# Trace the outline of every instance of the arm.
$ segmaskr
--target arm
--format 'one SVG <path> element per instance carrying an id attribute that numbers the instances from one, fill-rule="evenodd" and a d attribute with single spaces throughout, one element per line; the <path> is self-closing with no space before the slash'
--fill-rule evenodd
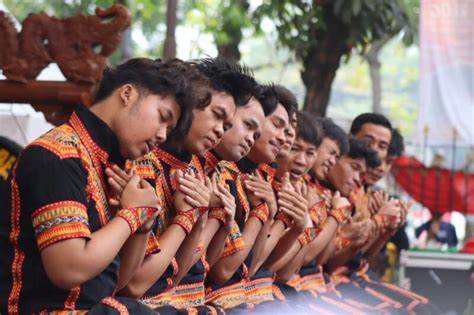
<path id="1" fill-rule="evenodd" d="M 238 268 L 244 261 L 252 248 L 255 241 L 263 225 L 261 220 L 255 217 L 250 217 L 245 224 L 244 231 L 242 234 L 242 237 L 244 245 L 243 250 L 233 254 L 226 257 L 220 258 L 214 265 L 209 272 L 209 276 L 214 282 L 218 283 L 222 283 L 228 281 L 232 276 Z"/>
<path id="2" fill-rule="evenodd" d="M 337 221 L 331 216 L 329 216 L 324 223 L 321 233 L 311 243 L 307 245 L 307 249 L 305 251 L 304 260 L 303 264 L 306 264 L 317 257 L 327 246 L 331 240 L 336 236 L 338 225 Z"/>

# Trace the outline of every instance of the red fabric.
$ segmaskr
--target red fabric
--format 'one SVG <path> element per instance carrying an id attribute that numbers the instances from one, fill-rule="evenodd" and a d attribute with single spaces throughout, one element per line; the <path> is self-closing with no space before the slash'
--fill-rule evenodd
<path id="1" fill-rule="evenodd" d="M 453 174 L 450 170 L 426 167 L 419 161 L 413 157 L 402 156 L 396 160 L 392 168 L 392 172 L 398 184 L 411 195 L 411 197 L 422 204 L 433 212 L 445 212 L 454 210 L 466 213 L 474 214 L 474 174 L 470 174 L 466 175 L 463 171 L 455 171 Z"/>

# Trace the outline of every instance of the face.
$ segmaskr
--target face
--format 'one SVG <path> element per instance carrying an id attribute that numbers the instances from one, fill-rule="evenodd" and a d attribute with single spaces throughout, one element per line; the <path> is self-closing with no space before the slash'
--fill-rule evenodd
<path id="1" fill-rule="evenodd" d="M 277 159 L 278 163 L 277 177 L 281 176 L 285 173 L 288 172 L 290 176 L 290 181 L 295 182 L 302 177 L 307 174 L 310 168 L 314 163 L 317 156 L 317 149 L 315 145 L 305 141 L 301 138 L 297 138 L 294 142 L 288 155 L 283 158 Z"/>
<path id="2" fill-rule="evenodd" d="M 317 151 L 317 156 L 314 164 L 312 168 L 318 180 L 322 180 L 325 179 L 329 171 L 333 168 L 340 158 L 340 149 L 337 142 L 327 137 L 325 137 L 321 143 Z"/>
<path id="3" fill-rule="evenodd" d="M 146 154 L 165 141 L 170 132 L 176 127 L 177 121 L 181 113 L 180 109 L 173 96 L 169 96 L 163 97 L 158 95 L 139 93 L 132 85 L 125 85 L 116 92 L 121 99 L 124 105 L 111 125 L 112 129 L 117 136 L 120 147 L 120 151 L 123 157 L 131 160 L 136 159 Z"/>
<path id="4" fill-rule="evenodd" d="M 382 160 L 386 158 L 388 148 L 391 138 L 391 131 L 388 129 L 386 127 L 370 123 L 365 123 L 359 131 L 359 132 L 354 136 L 359 139 L 364 139 L 368 141 L 369 147 L 377 152 L 380 159 Z"/>
<path id="5" fill-rule="evenodd" d="M 294 112 L 290 120 L 290 124 L 288 126 L 285 131 L 285 142 L 280 149 L 280 151 L 277 156 L 277 159 L 286 157 L 289 154 L 294 141 L 295 141 L 295 137 L 296 133 L 295 133 L 297 121 L 296 114 Z"/>
<path id="6" fill-rule="evenodd" d="M 360 184 L 361 176 L 366 170 L 366 164 L 364 159 L 353 159 L 347 156 L 343 156 L 329 172 L 327 176 L 327 180 L 345 197 L 349 197 L 351 192 Z"/>
<path id="7" fill-rule="evenodd" d="M 396 158 L 395 156 L 390 156 L 388 155 L 382 162 L 382 164 L 378 167 L 374 169 L 369 169 L 365 175 L 365 179 L 366 183 L 370 185 L 374 185 L 376 183 L 389 173 Z"/>
<path id="8" fill-rule="evenodd" d="M 206 152 L 215 147 L 221 140 L 225 131 L 232 127 L 231 121 L 235 113 L 236 107 L 232 96 L 226 93 L 220 92 L 216 92 L 212 94 L 211 102 L 206 108 L 193 110 L 193 119 L 189 131 L 184 140 L 183 146 L 185 150 L 193 154 L 202 155 Z"/>
<path id="9" fill-rule="evenodd" d="M 264 112 L 259 102 L 255 98 L 251 98 L 248 104 L 237 109 L 232 121 L 232 127 L 224 133 L 220 143 L 215 148 L 215 150 L 222 159 L 229 161 L 237 161 L 246 156 L 254 144 L 256 140 L 260 138 L 265 121 L 265 117 Z"/>
<path id="10" fill-rule="evenodd" d="M 285 142 L 285 130 L 289 124 L 289 120 L 288 115 L 283 106 L 279 104 L 274 112 L 265 118 L 265 123 L 262 135 L 255 143 L 248 156 L 253 161 L 257 163 L 269 163 L 274 161 L 282 146 Z"/>

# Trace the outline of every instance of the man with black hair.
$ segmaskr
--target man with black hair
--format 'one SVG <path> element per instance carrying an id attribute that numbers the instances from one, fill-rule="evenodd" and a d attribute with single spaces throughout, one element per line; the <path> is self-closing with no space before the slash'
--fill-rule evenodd
<path id="1" fill-rule="evenodd" d="M 364 113 L 356 117 L 351 124 L 350 132 L 355 138 L 367 140 L 370 148 L 376 151 L 382 161 L 386 156 L 391 137 L 392 130 L 392 126 L 389 120 L 384 115 L 376 113 Z"/>
<path id="2" fill-rule="evenodd" d="M 205 274 L 205 260 L 195 260 L 195 251 L 201 241 L 212 191 L 205 164 L 199 158 L 218 145 L 226 131 L 231 128 L 236 106 L 245 106 L 254 93 L 256 83 L 244 68 L 219 59 L 205 59 L 195 63 L 197 68 L 210 81 L 211 100 L 210 104 L 193 110 L 191 123 L 182 140 L 167 142 L 136 163 L 144 177 L 151 177 L 156 183 L 158 191 L 163 191 L 165 196 L 162 206 L 164 210 L 156 229 L 157 238 L 162 252 L 149 255 L 123 293 L 138 297 L 145 296 L 142 302 L 154 308 L 167 305 L 180 309 L 195 307 L 196 311 L 204 313 L 211 311 L 205 304 L 204 278 Z M 213 192 L 222 198 L 227 200 L 232 198 L 227 191 Z M 175 263 L 163 273 L 173 257 Z M 170 308 L 161 308 L 157 309 L 166 313 Z M 206 250 L 207 245 L 199 250 Z M 242 83 L 236 87 L 235 82 Z"/>
<path id="3" fill-rule="evenodd" d="M 90 310 L 90 314 L 113 312 L 121 309 L 140 314 L 152 312 L 135 300 L 113 297 L 128 281 L 142 261 L 145 248 L 152 224 L 158 213 L 158 199 L 152 187 L 137 176 L 130 177 L 118 199 L 117 208 L 113 210 L 107 199 L 111 192 L 106 182 L 105 168 L 115 164 L 123 168 L 126 159 L 137 159 L 165 141 L 170 131 L 186 125 L 187 110 L 209 102 L 208 81 L 189 64 L 178 60 L 165 63 L 138 57 L 105 71 L 97 93 L 96 100 L 90 110 L 82 107 L 73 113 L 68 123 L 51 130 L 28 146 L 18 160 L 9 179 L 9 198 L 2 200 L 0 227 L 0 242 L 3 253 L 0 258 L 0 313 L 16 314 L 62 311 Z"/>
<path id="4" fill-rule="evenodd" d="M 263 107 L 266 117 L 263 131 L 260 137 L 256 140 L 247 157 L 240 160 L 236 163 L 230 162 L 221 162 L 221 178 L 226 179 L 237 202 L 236 221 L 241 232 L 241 239 L 243 243 L 237 251 L 224 252 L 223 256 L 214 265 L 209 272 L 210 280 L 216 285 L 212 285 L 212 291 L 209 295 L 209 302 L 218 303 L 224 307 L 234 307 L 246 303 L 257 303 L 267 300 L 273 300 L 271 275 L 261 278 L 257 288 L 252 281 L 248 282 L 244 279 L 245 271 L 250 264 L 251 257 L 249 254 L 253 247 L 256 239 L 271 213 L 276 211 L 276 203 L 272 195 L 258 196 L 250 189 L 250 182 L 259 186 L 267 187 L 268 182 L 263 179 L 261 175 L 252 175 L 257 170 L 259 163 L 269 163 L 274 160 L 285 140 L 284 132 L 289 123 L 288 113 L 284 106 L 278 103 L 278 95 L 272 86 L 262 86 L 259 93 L 255 95 Z"/>

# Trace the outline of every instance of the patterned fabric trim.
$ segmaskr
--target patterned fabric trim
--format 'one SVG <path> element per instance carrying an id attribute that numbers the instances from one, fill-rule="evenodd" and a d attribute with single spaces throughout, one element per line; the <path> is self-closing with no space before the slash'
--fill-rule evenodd
<path id="1" fill-rule="evenodd" d="M 269 277 L 267 278 L 263 278 L 252 280 L 248 280 L 245 288 L 246 292 L 247 303 L 255 305 L 259 304 L 266 301 L 274 301 L 273 292 L 273 279 Z"/>
<path id="2" fill-rule="evenodd" d="M 87 210 L 84 204 L 74 201 L 61 201 L 44 206 L 34 211 L 31 216 L 33 228 L 34 228 L 36 240 L 40 251 L 52 244 L 61 240 L 73 238 L 85 238 L 90 239 L 91 235 L 91 232 L 89 228 Z"/>
<path id="3" fill-rule="evenodd" d="M 266 203 L 262 203 L 251 209 L 249 216 L 250 217 L 255 217 L 259 219 L 262 223 L 263 224 L 265 224 L 269 218 L 270 213 L 268 207 Z"/>
<path id="4" fill-rule="evenodd" d="M 245 245 L 241 234 L 240 229 L 236 221 L 234 220 L 232 224 L 230 232 L 225 244 L 223 253 L 221 257 L 222 258 L 227 257 L 245 249 Z"/>
<path id="5" fill-rule="evenodd" d="M 132 234 L 134 233 L 155 215 L 159 208 L 149 207 L 137 207 L 135 208 L 127 208 L 121 209 L 117 212 L 116 216 L 124 219 L 128 224 L 130 228 Z"/>
<path id="6" fill-rule="evenodd" d="M 225 309 L 228 308 L 232 308 L 242 304 L 245 304 L 247 300 L 246 297 L 246 280 L 242 278 L 242 280 L 234 284 L 227 286 L 221 288 L 216 290 L 211 290 L 209 287 L 206 291 L 206 303 L 216 305 Z"/>
<path id="7" fill-rule="evenodd" d="M 277 214 L 275 218 L 275 220 L 278 220 L 284 223 L 285 229 L 291 226 L 292 225 L 292 221 L 291 217 L 287 214 L 280 210 Z"/>
<path id="8" fill-rule="evenodd" d="M 110 307 L 111 307 L 119 312 L 120 315 L 130 315 L 126 306 L 115 299 L 111 297 L 107 297 L 103 299 L 102 299 L 101 303 Z"/>
<path id="9" fill-rule="evenodd" d="M 182 227 L 186 232 L 188 234 L 190 233 L 194 225 L 201 216 L 207 211 L 208 211 L 208 207 L 198 207 L 200 208 L 195 208 L 188 211 L 178 211 L 175 216 L 173 220 L 173 224 L 176 224 Z"/>
<path id="10" fill-rule="evenodd" d="M 147 244 L 145 254 L 147 256 L 156 253 L 160 252 L 161 249 L 160 248 L 159 241 L 157 237 L 154 233 L 153 231 L 152 231 L 149 236 L 147 242 Z"/>
<path id="11" fill-rule="evenodd" d="M 77 300 L 78 300 L 80 293 L 81 289 L 80 286 L 78 286 L 70 290 L 70 293 L 64 305 L 65 309 L 75 310 Z"/>
<path id="12" fill-rule="evenodd" d="M 223 224 L 225 224 L 226 220 L 226 212 L 224 208 L 217 207 L 219 208 L 214 208 L 210 209 L 208 217 L 208 219 L 215 219 L 219 221 Z"/>

